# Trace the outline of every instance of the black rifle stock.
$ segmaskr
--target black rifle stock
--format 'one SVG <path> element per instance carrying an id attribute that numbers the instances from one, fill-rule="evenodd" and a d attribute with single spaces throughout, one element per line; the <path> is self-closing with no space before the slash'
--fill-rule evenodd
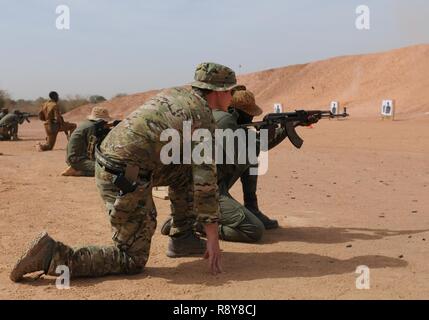
<path id="1" fill-rule="evenodd" d="M 29 118 L 33 116 L 35 116 L 31 114 L 26 112 L 18 112 L 19 123 L 21 124 L 25 121 L 27 121 L 29 124 L 30 122 Z"/>
<path id="2" fill-rule="evenodd" d="M 298 126 L 309 126 L 316 123 L 322 119 L 345 118 L 349 116 L 346 110 L 341 114 L 334 114 L 330 111 L 314 110 L 296 110 L 295 112 L 281 113 L 272 113 L 268 114 L 260 121 L 242 125 L 241 127 L 253 127 L 257 130 L 266 129 L 271 126 L 280 124 L 285 127 L 288 138 L 293 145 L 297 148 L 301 148 L 304 141 L 297 133 L 295 129 Z"/>

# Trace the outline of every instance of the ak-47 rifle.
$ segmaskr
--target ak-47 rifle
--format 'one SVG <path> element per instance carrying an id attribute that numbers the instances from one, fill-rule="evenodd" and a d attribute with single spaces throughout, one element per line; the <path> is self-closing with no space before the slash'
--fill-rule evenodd
<path id="1" fill-rule="evenodd" d="M 25 121 L 27 121 L 29 124 L 30 122 L 29 118 L 33 116 L 36 116 L 34 115 L 26 112 L 22 112 L 18 111 L 14 113 L 18 114 L 17 115 L 19 119 L 19 123 L 21 124 Z"/>
<path id="2" fill-rule="evenodd" d="M 343 114 L 334 114 L 330 111 L 312 110 L 311 111 L 305 110 L 298 110 L 294 112 L 282 113 L 272 113 L 265 116 L 262 121 L 241 125 L 241 127 L 254 127 L 256 130 L 265 129 L 271 126 L 280 124 L 284 126 L 286 130 L 288 138 L 296 148 L 301 148 L 304 141 L 297 133 L 295 129 L 298 126 L 309 126 L 316 123 L 322 119 L 345 118 L 349 116 L 345 107 Z"/>

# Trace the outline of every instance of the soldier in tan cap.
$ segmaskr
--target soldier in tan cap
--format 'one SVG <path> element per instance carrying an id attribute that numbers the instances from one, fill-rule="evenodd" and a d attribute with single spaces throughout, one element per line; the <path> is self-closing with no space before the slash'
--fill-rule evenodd
<path id="1" fill-rule="evenodd" d="M 250 175 L 250 169 L 253 168 L 257 169 L 258 164 L 253 164 L 249 162 L 245 164 L 222 165 L 218 165 L 218 182 L 220 193 L 221 218 L 220 223 L 222 225 L 220 238 L 231 241 L 248 242 L 258 241 L 262 236 L 264 229 L 273 229 L 278 227 L 278 221 L 270 219 L 259 210 L 256 196 L 257 184 L 257 175 Z M 262 115 L 263 111 L 256 103 L 254 94 L 248 90 L 244 86 L 240 86 L 234 91 L 230 109 L 226 112 L 218 110 L 213 112 L 218 128 L 236 130 L 243 124 L 247 124 L 252 122 L 254 117 Z M 268 149 L 272 149 L 287 137 L 286 128 L 272 126 L 265 129 L 269 129 L 268 144 Z M 228 192 L 238 179 L 241 179 L 244 196 L 244 205 L 235 200 Z"/>
<path id="2" fill-rule="evenodd" d="M 257 176 L 250 175 L 250 168 L 259 166 L 249 162 L 242 164 L 235 162 L 232 164 L 227 164 L 225 160 L 222 164 L 218 164 L 217 167 L 220 211 L 221 211 L 219 222 L 219 238 L 226 241 L 241 242 L 247 243 L 259 241 L 262 237 L 265 229 L 272 229 L 278 227 L 278 222 L 267 217 L 259 210 L 256 196 Z M 233 98 L 231 104 L 231 109 L 219 107 L 212 110 L 213 116 L 216 122 L 217 128 L 225 130 L 230 129 L 234 132 L 239 129 L 241 124 L 246 124 L 252 122 L 254 116 L 258 116 L 262 114 L 262 109 L 256 104 L 254 95 L 243 86 L 237 86 L 233 92 Z M 287 137 L 286 130 L 282 127 L 269 127 L 269 135 L 268 148 L 270 149 L 277 145 Z M 245 205 L 243 205 L 233 198 L 229 192 L 230 189 L 240 177 L 242 182 L 244 195 Z M 166 220 L 161 229 L 161 233 L 165 235 L 170 232 L 171 224 L 171 220 Z M 197 231 L 203 231 L 198 224 L 194 224 Z M 234 155 L 238 154 L 238 144 L 236 144 Z M 224 155 L 228 152 L 225 148 Z"/>
<path id="3" fill-rule="evenodd" d="M 68 143 L 67 148 L 66 163 L 70 166 L 61 174 L 64 176 L 89 176 L 93 177 L 95 173 L 95 146 L 101 142 L 110 130 L 112 126 L 111 119 L 107 109 L 100 107 L 94 107 L 85 121 L 81 123 L 78 127 L 72 134 Z"/>
<path id="4" fill-rule="evenodd" d="M 256 216 L 263 224 L 266 230 L 278 228 L 278 221 L 269 218 L 259 210 L 258 202 L 256 192 L 258 175 L 250 175 L 250 169 L 253 168 L 258 169 L 258 164 L 249 166 L 243 171 L 239 171 L 241 174 L 240 178 L 242 185 L 244 204 L 244 206 Z M 256 103 L 253 93 L 245 89 L 243 90 L 239 90 L 234 93 L 232 103 L 231 105 L 239 115 L 238 120 L 238 124 L 243 124 L 252 123 L 254 116 L 259 116 L 264 112 Z M 280 138 L 281 140 L 276 142 L 276 145 L 282 141 L 286 136 L 285 131 Z M 270 146 L 272 149 L 272 140 Z"/>

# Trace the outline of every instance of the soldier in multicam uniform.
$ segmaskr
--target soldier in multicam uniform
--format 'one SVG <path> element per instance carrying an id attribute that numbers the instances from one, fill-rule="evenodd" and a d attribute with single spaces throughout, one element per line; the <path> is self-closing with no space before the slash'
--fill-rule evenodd
<path id="1" fill-rule="evenodd" d="M 74 249 L 51 238 L 43 232 L 30 246 L 26 253 L 18 261 L 10 275 L 11 281 L 20 281 L 25 274 L 41 270 L 50 275 L 55 275 L 56 266 L 68 265 L 71 278 L 117 274 L 134 274 L 142 271 L 148 260 L 151 240 L 156 227 L 156 211 L 151 193 L 153 186 L 169 186 L 169 194 L 172 206 L 173 219 L 168 252 L 170 256 L 181 256 L 193 253 L 200 254 L 204 252 L 213 273 L 221 272 L 218 234 L 219 204 L 216 169 L 216 164 L 162 164 L 160 157 L 161 148 L 169 142 L 160 141 L 160 134 L 167 128 L 176 129 L 182 137 L 183 121 L 192 121 L 192 129 L 204 128 L 213 132 L 216 126 L 210 109 L 219 106 L 228 106 L 232 100 L 231 91 L 236 85 L 235 73 L 227 67 L 212 63 L 202 63 L 197 68 L 191 89 L 175 88 L 164 91 L 143 105 L 130 115 L 109 133 L 102 143 L 96 155 L 96 180 L 98 189 L 104 201 L 112 227 L 114 246 L 87 246 Z M 193 215 L 204 226 L 207 239 L 206 244 L 194 234 L 188 222 Z M 193 197 L 193 209 L 188 208 L 190 191 Z M 192 143 L 193 148 L 198 147 L 199 143 Z"/>

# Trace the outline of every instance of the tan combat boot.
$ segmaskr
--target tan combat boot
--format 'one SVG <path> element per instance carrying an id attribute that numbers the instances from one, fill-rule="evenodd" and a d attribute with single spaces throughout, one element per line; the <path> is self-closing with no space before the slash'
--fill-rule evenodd
<path id="1" fill-rule="evenodd" d="M 83 176 L 83 173 L 82 172 L 75 169 L 70 166 L 64 171 L 63 171 L 61 175 L 64 176 Z"/>
<path id="2" fill-rule="evenodd" d="M 46 273 L 50 263 L 55 245 L 55 241 L 45 232 L 43 232 L 32 242 L 26 251 L 17 262 L 12 270 L 10 275 L 10 279 L 15 282 L 19 282 L 25 274 L 31 273 L 39 271 L 43 271 Z"/>

